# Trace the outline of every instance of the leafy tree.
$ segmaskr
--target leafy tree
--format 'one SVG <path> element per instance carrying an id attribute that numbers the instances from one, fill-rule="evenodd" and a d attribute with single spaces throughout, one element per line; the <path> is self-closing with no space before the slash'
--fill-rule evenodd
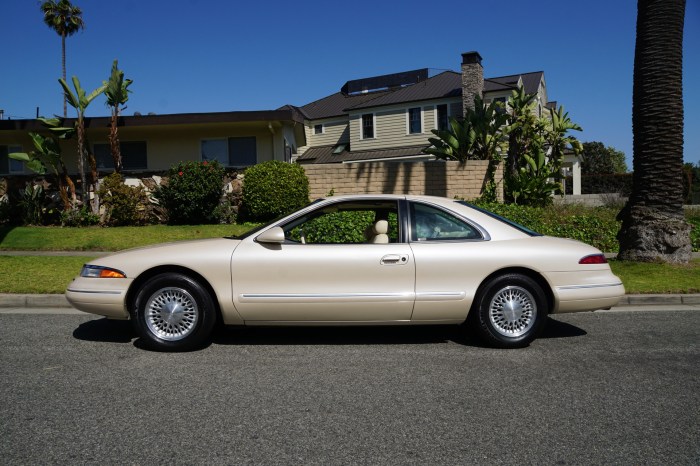
<path id="1" fill-rule="evenodd" d="M 521 85 L 517 90 L 514 90 L 508 100 L 507 111 L 508 117 L 507 124 L 509 128 L 508 141 L 508 149 L 505 168 L 506 188 L 506 198 L 510 198 L 508 186 L 509 181 L 519 176 L 521 166 L 524 161 L 524 154 L 530 153 L 533 145 L 543 143 L 538 139 L 543 129 L 539 127 L 540 123 L 534 113 L 536 94 L 527 94 Z"/>
<path id="2" fill-rule="evenodd" d="M 66 132 L 60 132 L 52 131 L 60 136 L 44 136 L 40 134 L 31 132 L 29 134 L 35 149 L 29 153 L 11 153 L 8 157 L 24 162 L 26 167 L 38 174 L 43 175 L 50 171 L 56 177 L 58 184 L 59 195 L 63 204 L 64 211 L 71 210 L 76 201 L 75 186 L 69 174 L 63 159 L 58 138 L 66 135 Z M 41 118 L 39 119 L 48 129 L 53 130 L 59 128 L 60 120 L 56 119 L 47 119 Z"/>
<path id="3" fill-rule="evenodd" d="M 429 138 L 429 142 L 433 145 L 424 152 L 434 155 L 439 159 L 460 161 L 473 160 L 490 160 L 482 196 L 483 200 L 492 202 L 497 200 L 496 191 L 495 172 L 502 159 L 501 154 L 505 149 L 505 140 L 507 115 L 502 111 L 501 102 L 492 101 L 489 105 L 485 105 L 481 97 L 477 95 L 474 99 L 474 108 L 468 108 L 465 117 L 461 120 L 450 118 L 449 123 L 451 127 L 447 130 L 431 130 L 437 138 Z"/>
<path id="4" fill-rule="evenodd" d="M 66 81 L 66 37 L 71 36 L 81 29 L 85 27 L 82 17 L 82 10 L 78 7 L 73 5 L 67 0 L 48 0 L 41 3 L 40 8 L 44 16 L 44 20 L 45 24 L 55 31 L 61 37 L 62 55 L 62 79 Z M 63 107 L 63 113 L 64 119 L 67 115 L 67 102 L 64 94 Z"/>
<path id="5" fill-rule="evenodd" d="M 508 138 L 509 147 L 505 175 L 506 199 L 521 204 L 536 206 L 544 206 L 552 203 L 552 193 L 562 194 L 561 168 L 566 150 L 576 154 L 582 150 L 581 143 L 568 133 L 573 130 L 580 131 L 580 126 L 573 122 L 561 106 L 550 110 L 549 118 L 538 118 L 534 111 L 536 103 L 534 94 L 526 94 L 522 86 L 513 91 L 508 101 Z"/>
<path id="6" fill-rule="evenodd" d="M 582 131 L 581 127 L 570 119 L 563 106 L 553 109 L 550 108 L 550 117 L 548 120 L 544 139 L 545 143 L 548 148 L 548 156 L 552 163 L 551 165 L 553 170 L 559 171 L 565 155 L 566 151 L 570 150 L 576 155 L 581 153 L 582 149 L 582 144 L 574 136 L 567 134 L 571 131 Z"/>
<path id="7" fill-rule="evenodd" d="M 73 75 L 72 82 L 76 93 L 71 90 L 65 80 L 59 79 L 60 84 L 64 90 L 64 94 L 68 102 L 77 111 L 77 120 L 75 124 L 75 129 L 77 137 L 78 155 L 78 167 L 81 178 L 81 184 L 83 191 L 83 202 L 86 203 L 90 199 L 89 192 L 96 193 L 96 188 L 98 177 L 96 161 L 94 155 L 89 151 L 86 136 L 84 119 L 86 110 L 88 106 L 96 97 L 104 92 L 105 85 L 98 87 L 89 94 L 82 88 L 79 79 Z M 91 171 L 90 189 L 88 189 L 85 173 L 85 161 L 88 161 Z M 95 194 L 92 204 L 92 210 L 95 215 L 99 212 L 99 200 Z"/>
<path id="8" fill-rule="evenodd" d="M 625 173 L 628 171 L 624 152 L 618 150 L 610 146 L 606 146 L 600 142 L 593 141 L 591 142 L 586 142 L 582 144 L 582 161 L 581 165 L 582 173 L 586 175 L 597 174 L 612 174 Z"/>
<path id="9" fill-rule="evenodd" d="M 684 220 L 682 178 L 683 146 L 682 48 L 685 7 L 685 0 L 638 0 L 637 25 L 633 81 L 633 188 L 629 201 L 620 213 L 622 224 L 618 237 L 620 244 L 619 257 L 625 260 L 648 261 L 660 260 L 675 263 L 687 263 L 691 256 L 690 225 Z"/>
<path id="10" fill-rule="evenodd" d="M 122 161 L 119 142 L 118 131 L 118 122 L 119 114 L 123 106 L 128 100 L 129 87 L 133 81 L 129 79 L 125 79 L 123 71 L 118 69 L 118 61 L 114 60 L 109 80 L 103 82 L 104 89 L 104 93 L 107 99 L 106 104 L 111 110 L 111 122 L 109 138 L 111 154 L 114 161 L 114 169 L 116 173 L 121 173 L 122 167 Z"/>

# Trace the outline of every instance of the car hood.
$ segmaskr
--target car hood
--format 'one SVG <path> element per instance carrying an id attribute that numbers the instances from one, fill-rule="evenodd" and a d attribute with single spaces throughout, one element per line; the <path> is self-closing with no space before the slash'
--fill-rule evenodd
<path id="1" fill-rule="evenodd" d="M 165 265 L 174 265 L 197 269 L 213 262 L 230 261 L 231 254 L 240 243 L 240 240 L 229 238 L 212 238 L 208 239 L 173 242 L 141 247 L 126 250 L 90 261 L 89 264 L 109 267 L 118 269 L 132 277 L 149 268 Z"/>

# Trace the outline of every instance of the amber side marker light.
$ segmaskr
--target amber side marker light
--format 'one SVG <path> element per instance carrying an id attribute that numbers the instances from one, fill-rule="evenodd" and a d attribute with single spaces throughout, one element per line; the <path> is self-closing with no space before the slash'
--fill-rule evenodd
<path id="1" fill-rule="evenodd" d="M 118 270 L 105 267 L 89 265 L 84 265 L 81 271 L 81 276 L 89 278 L 126 278 L 126 275 L 122 272 Z"/>
<path id="2" fill-rule="evenodd" d="M 594 255 L 589 255 L 584 257 L 580 259 L 579 264 L 604 264 L 608 263 L 607 259 L 606 259 L 605 255 L 601 254 L 592 254 Z"/>

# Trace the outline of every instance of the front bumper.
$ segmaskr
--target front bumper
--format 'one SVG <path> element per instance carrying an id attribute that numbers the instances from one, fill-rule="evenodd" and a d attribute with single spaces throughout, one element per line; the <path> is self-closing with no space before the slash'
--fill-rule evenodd
<path id="1" fill-rule="evenodd" d="M 124 320 L 129 319 L 130 315 L 126 307 L 126 294 L 133 279 L 111 278 L 94 278 L 76 277 L 69 285 L 65 294 L 66 298 L 71 305 L 77 309 L 86 312 L 104 316 L 115 319 L 120 319 Z"/>

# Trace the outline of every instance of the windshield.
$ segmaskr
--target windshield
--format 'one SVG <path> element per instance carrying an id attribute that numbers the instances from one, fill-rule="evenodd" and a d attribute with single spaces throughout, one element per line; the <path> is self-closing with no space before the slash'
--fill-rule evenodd
<path id="1" fill-rule="evenodd" d="M 518 223 L 475 205 L 469 203 L 465 201 L 456 201 L 460 204 L 464 205 L 480 212 L 504 223 L 530 236 L 543 236 L 543 235 L 528 228 Z"/>

